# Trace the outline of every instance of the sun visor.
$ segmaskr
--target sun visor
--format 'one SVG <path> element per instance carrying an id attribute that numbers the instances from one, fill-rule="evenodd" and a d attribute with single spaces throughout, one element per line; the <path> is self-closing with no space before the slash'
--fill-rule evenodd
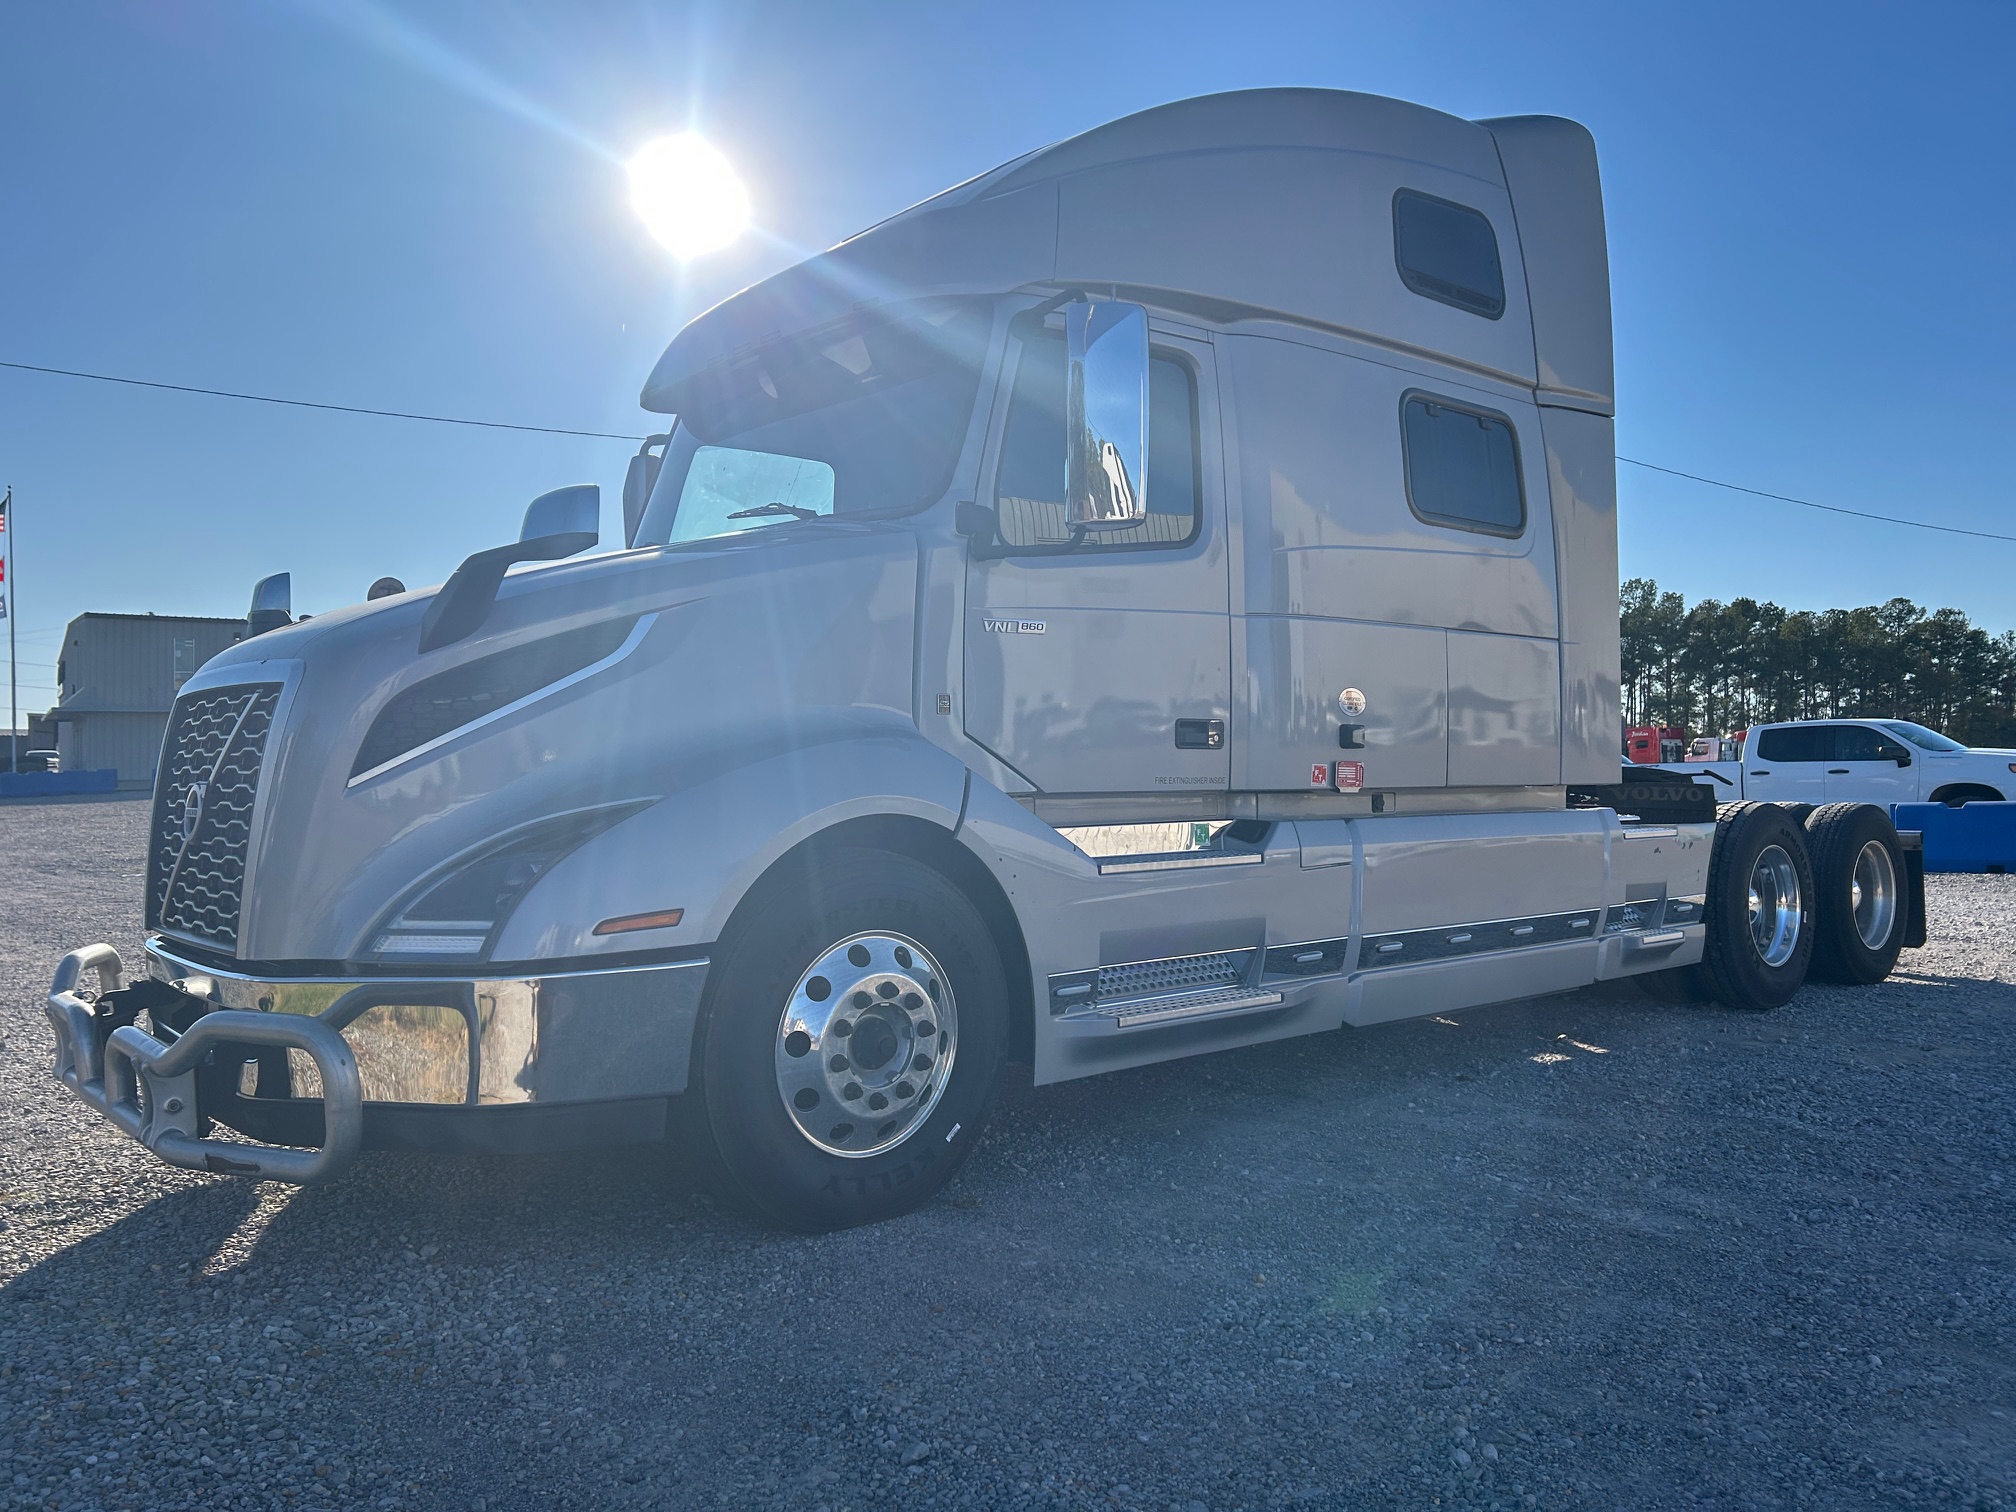
<path id="1" fill-rule="evenodd" d="M 1053 278 L 1056 253 L 1058 186 L 1048 182 L 994 198 L 903 216 L 882 224 L 739 293 L 695 319 L 676 336 L 648 378 L 640 402 L 647 411 L 677 414 L 687 385 L 713 366 L 781 335 L 815 328 L 863 309 L 930 296 L 1005 292 Z"/>

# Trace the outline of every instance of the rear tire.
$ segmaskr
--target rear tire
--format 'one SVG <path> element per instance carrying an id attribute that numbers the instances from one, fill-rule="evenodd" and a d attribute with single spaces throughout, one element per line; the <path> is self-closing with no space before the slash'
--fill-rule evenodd
<path id="1" fill-rule="evenodd" d="M 1004 973 L 991 934 L 974 906 L 935 870 L 901 854 L 855 848 L 787 863 L 743 909 L 748 922 L 723 944 L 702 1010 L 693 1119 L 733 1193 L 778 1224 L 812 1233 L 874 1222 L 914 1210 L 934 1195 L 964 1163 L 991 1111 L 999 1086 L 1010 1013 Z"/>
<path id="2" fill-rule="evenodd" d="M 1882 809 L 1870 804 L 1838 803 L 1819 808 L 1806 822 L 1816 888 L 1816 925 L 1811 975 L 1819 981 L 1865 986 L 1885 979 L 1894 967 L 1909 925 L 1910 900 L 1902 851 L 1893 823 Z"/>
<path id="3" fill-rule="evenodd" d="M 1804 825 L 1815 811 L 1817 806 L 1808 802 L 1780 801 L 1774 805 L 1790 813 L 1796 822 Z"/>
<path id="4" fill-rule="evenodd" d="M 1936 791 L 1928 801 L 1954 808 L 1960 808 L 1971 802 L 1986 802 L 2003 801 L 2001 792 L 1985 786 L 1957 785 Z"/>
<path id="5" fill-rule="evenodd" d="M 1794 996 L 1806 978 L 1814 947 L 1813 917 L 1814 879 L 1804 829 L 1780 805 L 1741 801 L 1720 808 L 1708 879 L 1706 949 L 1699 969 L 1702 982 L 1715 1001 L 1732 1008 L 1759 1011 L 1778 1007 Z"/>

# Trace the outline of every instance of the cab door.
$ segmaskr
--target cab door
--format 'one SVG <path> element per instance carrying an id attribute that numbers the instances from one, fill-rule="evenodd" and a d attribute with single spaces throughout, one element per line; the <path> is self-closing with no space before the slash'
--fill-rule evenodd
<path id="1" fill-rule="evenodd" d="M 1227 563 L 1212 349 L 1208 340 L 1152 333 L 1145 522 L 1126 529 L 1087 534 L 1075 545 L 1065 521 L 1065 348 L 1061 332 L 1038 331 L 1014 345 L 982 478 L 981 498 L 996 510 L 998 541 L 968 555 L 964 628 L 964 726 L 968 734 L 1048 794 L 1221 795 L 1228 786 L 1231 682 Z"/>
<path id="2" fill-rule="evenodd" d="M 1901 741 L 1866 725 L 1838 725 L 1832 758 L 1826 766 L 1826 802 L 1863 802 L 1885 805 L 1917 801 L 1916 773 L 1912 768 L 1912 754 Z"/>
<path id="3" fill-rule="evenodd" d="M 1793 801 L 1819 805 L 1826 802 L 1827 767 L 1832 763 L 1837 726 L 1815 724 L 1781 726 L 1760 731 L 1744 763 L 1745 798 L 1761 801 Z"/>

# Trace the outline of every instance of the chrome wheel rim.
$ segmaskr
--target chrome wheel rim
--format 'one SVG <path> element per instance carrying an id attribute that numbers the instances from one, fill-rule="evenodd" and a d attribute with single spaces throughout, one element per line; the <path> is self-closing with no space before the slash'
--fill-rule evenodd
<path id="1" fill-rule="evenodd" d="M 1778 967 L 1788 961 L 1797 949 L 1802 922 L 1800 889 L 1797 870 L 1789 854 L 1779 845 L 1766 846 L 1754 864 L 1748 887 L 1748 919 L 1751 938 L 1760 957 L 1767 966 Z"/>
<path id="2" fill-rule="evenodd" d="M 1850 904 L 1857 932 L 1865 948 L 1877 950 L 1887 944 L 1895 923 L 1898 893 L 1895 871 L 1888 848 L 1881 841 L 1871 840 L 1863 846 L 1857 856 L 1852 873 Z"/>
<path id="3" fill-rule="evenodd" d="M 938 963 L 920 943 L 896 933 L 864 933 L 845 938 L 827 949 L 800 977 L 780 1018 L 775 1047 L 776 1080 L 782 1104 L 801 1134 L 824 1153 L 851 1158 L 874 1156 L 898 1146 L 926 1122 L 949 1081 L 957 1051 L 957 1013 L 951 987 Z"/>

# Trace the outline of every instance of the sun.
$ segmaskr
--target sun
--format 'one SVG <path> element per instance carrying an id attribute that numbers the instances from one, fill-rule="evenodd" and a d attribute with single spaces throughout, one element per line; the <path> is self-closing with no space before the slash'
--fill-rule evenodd
<path id="1" fill-rule="evenodd" d="M 627 165 L 633 206 L 654 237 L 682 262 L 729 245 L 745 230 L 749 219 L 748 195 L 727 160 L 716 148 L 695 133 L 688 132 L 648 142 Z"/>

